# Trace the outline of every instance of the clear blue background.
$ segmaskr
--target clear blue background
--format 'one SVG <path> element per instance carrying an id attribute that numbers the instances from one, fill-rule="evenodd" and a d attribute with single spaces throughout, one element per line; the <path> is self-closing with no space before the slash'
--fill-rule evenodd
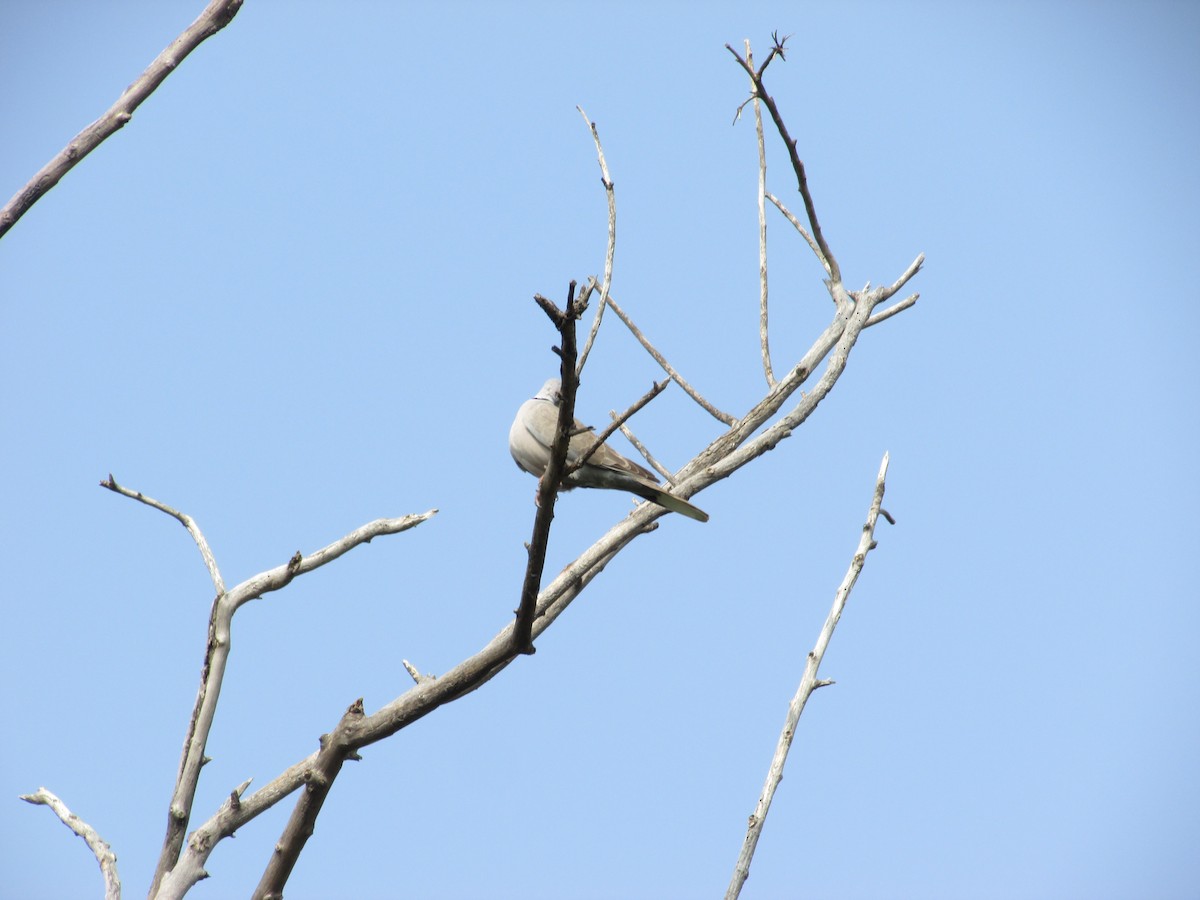
<path id="1" fill-rule="evenodd" d="M 440 673 L 483 646 L 511 617 L 524 565 L 535 482 L 514 467 L 504 441 L 513 412 L 555 369 L 552 328 L 530 299 L 602 270 L 606 214 L 592 143 L 575 104 L 598 123 L 618 194 L 615 296 L 688 379 L 737 416 L 764 391 L 757 342 L 756 152 L 751 118 L 730 126 L 748 84 L 722 45 L 751 38 L 761 60 L 774 30 L 795 35 L 767 81 L 800 144 L 824 226 L 850 287 L 891 281 L 922 251 L 918 306 L 864 334 L 836 391 L 792 440 L 696 499 L 713 517 L 704 527 L 674 515 L 623 553 L 525 658 L 479 691 L 376 746 L 344 771 L 288 888 L 288 898 L 693 898 L 723 893 L 799 673 L 857 542 L 882 452 L 892 452 L 884 526 L 821 671 L 838 682 L 809 703 L 747 885 L 746 898 L 1182 898 L 1200 895 L 1200 625 L 1195 574 L 1200 103 L 1200 7 L 1190 3 L 554 4 L 251 3 L 183 64 L 120 132 L 79 165 L 0 242 L 0 340 L 5 488 L 0 523 L 5 649 L 0 661 L 0 896 L 33 899 L 100 895 L 94 859 L 49 812 L 15 799 L 45 784 L 98 829 L 117 851 L 128 896 L 145 895 L 202 659 L 212 587 L 189 536 L 169 518 L 96 486 L 106 474 L 195 516 L 231 585 L 378 517 L 441 509 L 417 531 L 376 541 L 242 610 L 195 813 L 199 823 L 246 777 L 261 785 L 307 754 L 357 696 L 373 711 L 410 686 L 400 659 Z M 7 4 L 0 13 L 0 193 L 8 197 L 117 95 L 202 8 L 190 2 Z M 772 350 L 785 372 L 831 315 L 819 268 L 783 219 L 771 217 Z M 598 423 L 646 389 L 660 371 L 612 317 L 586 370 L 579 413 Z M 286 802 L 219 846 L 194 897 L 248 896 L 291 809 Z M 720 429 L 674 388 L 635 420 L 635 429 L 670 466 L 682 465 Z M 560 503 L 547 570 L 554 573 L 629 510 L 624 495 L 575 491 Z M 800 210 L 781 143 L 771 138 L 769 186 Z"/>

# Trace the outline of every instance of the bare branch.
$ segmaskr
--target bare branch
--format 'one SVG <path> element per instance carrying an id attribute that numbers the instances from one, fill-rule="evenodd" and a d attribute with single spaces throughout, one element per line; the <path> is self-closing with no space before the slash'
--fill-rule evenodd
<path id="1" fill-rule="evenodd" d="M 240 9 L 243 0 L 212 0 L 199 17 L 163 51 L 137 79 L 127 87 L 115 104 L 98 119 L 74 137 L 66 147 L 39 171 L 0 211 L 0 238 L 4 235 L 16 222 L 74 166 L 106 139 L 129 122 L 134 111 L 199 44 L 225 27 Z"/>
<path id="2" fill-rule="evenodd" d="M 334 731 L 322 738 L 321 747 L 306 783 L 306 787 L 297 803 L 259 883 L 252 896 L 253 900 L 282 900 L 284 887 L 308 839 L 312 835 L 318 815 L 346 759 L 358 759 L 358 754 L 346 741 L 345 736 L 352 724 L 363 717 L 363 699 L 359 699 L 349 707 Z"/>
<path id="3" fill-rule="evenodd" d="M 767 197 L 793 225 L 808 244 L 826 272 L 830 274 L 830 267 L 821 250 L 812 237 L 795 216 L 773 193 L 769 193 Z"/>
<path id="4" fill-rule="evenodd" d="M 889 456 L 885 452 L 878 475 L 873 497 L 857 548 L 847 571 L 835 595 L 834 601 L 813 649 L 808 655 L 800 685 L 789 706 L 783 729 L 776 747 L 763 790 L 750 821 L 725 900 L 736 900 L 749 874 L 750 864 L 775 792 L 783 776 L 783 770 L 799 718 L 809 697 L 817 688 L 832 683 L 816 679 L 819 667 L 850 594 L 865 563 L 866 556 L 875 546 L 873 535 L 884 495 Z"/>
<path id="5" fill-rule="evenodd" d="M 587 338 L 580 354 L 576 368 L 576 374 L 580 375 L 594 342 L 602 321 L 611 284 L 615 251 L 616 229 L 616 214 L 614 185 L 610 177 L 603 150 L 595 123 L 590 121 L 581 107 L 576 107 L 588 125 L 594 141 L 602 177 L 602 183 L 606 191 L 608 210 L 608 237 L 605 260 L 604 277 L 601 287 L 601 299 Z"/>
<path id="6" fill-rule="evenodd" d="M 872 315 L 866 322 L 864 327 L 870 327 L 879 323 L 913 306 L 919 298 L 919 294 L 914 293 L 888 308 Z"/>
<path id="7" fill-rule="evenodd" d="M 100 482 L 100 486 L 143 503 L 176 519 L 186 528 L 198 547 L 217 594 L 224 593 L 225 587 L 214 556 L 201 530 L 191 517 L 141 493 L 118 485 L 110 472 L 107 479 Z"/>
<path id="8" fill-rule="evenodd" d="M 661 463 L 651 453 L 626 424 L 621 424 L 620 429 L 624 437 L 634 446 L 653 469 L 669 484 L 674 485 L 675 481 L 674 475 Z"/>
<path id="9" fill-rule="evenodd" d="M 84 840 L 97 859 L 105 885 L 105 900 L 121 900 L 121 885 L 116 865 L 117 859 L 109 844 L 103 840 L 93 827 L 71 811 L 56 795 L 42 786 L 34 794 L 20 795 L 20 799 L 32 804 L 48 806 L 69 829 Z"/>
<path id="10" fill-rule="evenodd" d="M 908 281 L 918 273 L 922 267 L 925 259 L 924 253 L 920 253 L 914 260 L 900 277 L 889 287 L 884 290 L 882 299 L 886 300 L 900 291 Z"/>
<path id="11" fill-rule="evenodd" d="M 614 421 L 603 431 L 597 436 L 591 446 L 576 460 L 567 466 L 563 474 L 564 478 L 583 466 L 598 449 L 602 445 L 626 422 L 666 388 L 669 383 L 669 378 L 662 381 L 654 383 L 649 391 L 636 401 L 624 412 L 619 416 L 613 416 Z"/>
<path id="12" fill-rule="evenodd" d="M 761 111 L 761 103 L 755 93 L 752 97 L 759 162 L 757 190 L 757 208 L 759 224 L 760 327 L 760 347 L 765 378 L 769 389 L 776 383 L 771 363 L 769 343 L 767 240 L 767 223 L 765 211 L 766 181 L 766 168 L 765 143 Z M 747 63 L 753 68 L 753 60 L 750 42 L 746 38 L 745 43 Z"/>
<path id="13" fill-rule="evenodd" d="M 711 404 L 697 391 L 671 366 L 657 349 L 653 346 L 616 302 L 609 295 L 607 302 L 648 352 L 659 364 L 675 382 L 679 384 L 690 397 L 713 416 L 726 425 L 732 425 L 736 420 L 730 415 L 721 411 Z"/>
<path id="14" fill-rule="evenodd" d="M 841 282 L 841 273 L 835 258 L 824 237 L 816 214 L 815 207 L 808 185 L 804 166 L 798 155 L 796 140 L 791 137 L 774 100 L 766 91 L 762 79 L 762 75 L 770 61 L 778 54 L 782 57 L 784 40 L 775 36 L 775 45 L 767 59 L 757 71 L 729 45 L 725 46 L 751 78 L 755 95 L 765 103 L 776 127 L 787 148 L 790 160 L 797 179 L 798 188 L 804 201 L 812 233 L 824 259 L 828 262 L 829 277 L 836 282 Z"/>

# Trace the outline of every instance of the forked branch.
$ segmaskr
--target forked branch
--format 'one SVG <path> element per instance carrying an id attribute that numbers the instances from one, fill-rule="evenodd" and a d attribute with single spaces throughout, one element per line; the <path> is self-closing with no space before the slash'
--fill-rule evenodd
<path id="1" fill-rule="evenodd" d="M 774 35 L 774 45 L 766 60 L 757 70 L 729 44 L 724 45 L 751 78 L 754 96 L 760 98 L 767 107 L 778 132 L 785 143 L 810 224 L 812 235 L 815 240 L 828 275 L 832 281 L 840 283 L 842 279 L 839 266 L 825 239 L 818 220 L 812 196 L 808 184 L 805 168 L 798 154 L 796 140 L 790 135 L 775 101 L 767 92 L 763 83 L 763 73 L 776 55 L 785 60 L 784 47 L 787 39 Z"/>

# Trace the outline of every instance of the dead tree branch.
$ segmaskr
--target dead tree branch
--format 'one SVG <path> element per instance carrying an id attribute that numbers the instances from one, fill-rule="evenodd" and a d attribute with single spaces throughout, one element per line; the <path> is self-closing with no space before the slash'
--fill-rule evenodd
<path id="1" fill-rule="evenodd" d="M 97 859 L 105 885 L 105 900 L 121 900 L 121 885 L 116 865 L 117 859 L 109 844 L 103 840 L 93 827 L 71 811 L 56 795 L 42 786 L 34 794 L 20 795 L 20 799 L 32 804 L 48 806 L 71 831 L 84 840 Z"/>
<path id="2" fill-rule="evenodd" d="M 0 209 L 0 238 L 44 195 L 72 168 L 106 139 L 129 122 L 137 108 L 196 47 L 229 24 L 240 8 L 244 0 L 212 0 L 199 17 L 165 49 L 135 81 L 128 86 L 113 106 L 98 119 L 78 134 Z"/>
<path id="3" fill-rule="evenodd" d="M 141 493 L 119 485 L 110 474 L 101 486 L 163 512 L 184 524 L 198 546 L 217 588 L 210 615 L 206 651 L 201 673 L 201 683 L 190 720 L 170 805 L 164 841 L 150 890 L 152 898 L 166 874 L 176 865 L 190 819 L 208 738 L 213 723 L 228 660 L 233 615 L 244 603 L 284 587 L 296 577 L 331 562 L 350 550 L 379 536 L 399 533 L 420 524 L 436 514 L 437 510 L 399 518 L 375 520 L 307 556 L 298 552 L 286 563 L 259 574 L 226 591 L 213 554 L 199 527 L 191 517 Z"/>
<path id="4" fill-rule="evenodd" d="M 619 416 L 613 415 L 613 422 L 598 435 L 591 446 L 564 470 L 564 477 L 581 468 L 604 443 L 635 414 L 643 408 L 667 387 L 670 379 L 666 379 L 661 382 L 654 383 L 649 391 L 636 401 Z"/>
<path id="5" fill-rule="evenodd" d="M 799 719 L 808 699 L 817 688 L 830 683 L 818 681 L 817 675 L 821 662 L 853 588 L 865 564 L 867 554 L 875 548 L 874 531 L 881 510 L 889 458 L 885 452 L 877 478 L 873 497 L 856 551 L 835 596 L 831 609 L 823 625 L 813 650 L 809 652 L 799 687 L 789 706 L 783 729 L 777 744 L 762 793 L 750 818 L 746 836 L 725 896 L 727 900 L 736 900 L 749 874 L 750 864 L 775 792 L 783 776 L 783 770 Z"/>
<path id="6" fill-rule="evenodd" d="M 710 403 L 694 388 L 669 364 L 665 358 L 649 341 L 631 319 L 616 303 L 610 295 L 607 300 L 608 304 L 646 350 L 664 370 L 695 402 L 720 421 L 727 425 L 731 425 L 736 421 L 733 416 L 718 409 Z"/>

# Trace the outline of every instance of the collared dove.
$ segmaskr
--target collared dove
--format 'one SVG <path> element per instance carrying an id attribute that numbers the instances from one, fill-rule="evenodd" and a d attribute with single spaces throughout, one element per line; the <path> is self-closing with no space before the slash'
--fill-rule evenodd
<path id="1" fill-rule="evenodd" d="M 702 522 L 708 521 L 709 515 L 688 502 L 663 490 L 653 473 L 621 455 L 605 444 L 595 451 L 584 465 L 566 478 L 563 487 L 568 490 L 574 487 L 598 488 L 627 491 L 663 507 Z M 559 379 L 549 379 L 533 398 L 524 402 L 519 409 L 512 425 L 509 437 L 510 451 L 519 468 L 540 479 L 549 463 L 551 446 L 557 426 L 561 396 L 561 383 Z M 575 434 L 570 438 L 567 456 L 568 465 L 579 459 L 595 442 L 595 436 L 576 418 L 574 425 Z"/>

